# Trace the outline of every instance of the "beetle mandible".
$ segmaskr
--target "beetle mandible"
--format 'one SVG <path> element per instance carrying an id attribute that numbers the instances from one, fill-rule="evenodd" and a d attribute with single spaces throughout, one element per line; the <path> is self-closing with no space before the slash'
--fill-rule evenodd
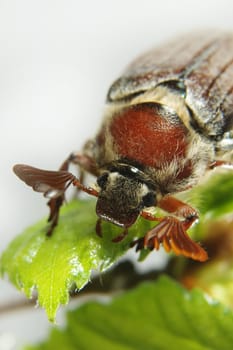
<path id="1" fill-rule="evenodd" d="M 49 221 L 51 225 L 46 235 L 51 235 L 58 221 L 59 211 L 64 199 L 64 193 L 71 184 L 88 193 L 97 197 L 96 212 L 99 218 L 96 225 L 96 231 L 101 236 L 101 220 L 105 220 L 123 228 L 123 233 L 113 240 L 117 242 L 124 238 L 129 227 L 134 224 L 139 215 L 149 220 L 160 222 L 147 233 L 144 238 L 137 241 L 137 249 L 143 248 L 158 249 L 161 243 L 167 251 L 172 250 L 176 253 L 204 262 L 208 256 L 205 250 L 188 236 L 186 231 L 198 218 L 197 210 L 175 198 L 174 194 L 188 189 L 198 184 L 207 171 L 219 166 L 230 165 L 222 156 L 230 155 L 233 149 L 233 35 L 229 33 L 212 32 L 194 33 L 181 37 L 143 55 L 137 59 L 130 65 L 119 79 L 115 81 L 108 91 L 106 107 L 102 124 L 95 138 L 86 143 L 81 153 L 73 153 L 64 162 L 58 171 L 41 170 L 27 165 L 19 164 L 14 166 L 14 172 L 27 184 L 50 199 L 48 203 L 50 210 Z M 78 164 L 81 176 L 85 171 L 97 176 L 96 187 L 85 187 L 81 181 L 68 171 L 70 163 Z M 169 214 L 161 218 L 154 217 L 147 209 L 158 206 Z"/>

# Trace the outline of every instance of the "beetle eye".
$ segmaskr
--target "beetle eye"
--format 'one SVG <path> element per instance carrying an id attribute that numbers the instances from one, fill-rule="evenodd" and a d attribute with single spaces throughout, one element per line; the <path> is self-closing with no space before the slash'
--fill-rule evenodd
<path id="1" fill-rule="evenodd" d="M 155 206 L 156 202 L 156 198 L 154 193 L 153 192 L 149 192 L 142 198 L 143 204 L 146 208 L 147 207 Z"/>
<path id="2" fill-rule="evenodd" d="M 103 189 L 105 186 L 108 179 L 109 174 L 106 172 L 104 173 L 97 178 L 97 183 L 99 187 Z"/>

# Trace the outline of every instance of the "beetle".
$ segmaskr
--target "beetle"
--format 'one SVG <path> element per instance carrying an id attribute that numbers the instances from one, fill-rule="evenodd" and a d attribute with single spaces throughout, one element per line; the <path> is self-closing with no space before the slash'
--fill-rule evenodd
<path id="1" fill-rule="evenodd" d="M 186 231 L 198 220 L 198 211 L 175 197 L 176 193 L 186 190 L 198 184 L 206 173 L 218 166 L 232 165 L 225 156 L 229 156 L 233 150 L 233 34 L 212 31 L 185 35 L 144 54 L 130 64 L 121 77 L 114 82 L 108 92 L 103 121 L 97 135 L 86 143 L 81 153 L 72 153 L 63 163 L 58 171 L 41 170 L 24 164 L 14 165 L 14 171 L 18 177 L 35 190 L 50 198 L 48 204 L 50 208 L 48 237 L 58 223 L 59 211 L 64 199 L 65 190 L 72 184 L 82 191 L 97 197 L 96 211 L 98 218 L 95 231 L 101 236 L 101 222 L 104 220 L 123 228 L 122 234 L 115 238 L 114 242 L 120 242 L 139 216 L 159 223 L 136 242 L 136 249 L 146 248 L 158 250 L 162 243 L 166 251 L 173 250 L 176 254 L 180 254 L 195 260 L 204 261 L 208 258 L 207 252 L 189 237 Z M 85 171 L 97 177 L 96 184 L 92 187 L 87 187 L 81 182 Z M 159 207 L 168 213 L 164 217 L 158 218 L 151 214 L 150 207 Z M 67 170 L 72 162 L 80 167 L 80 180 Z"/>

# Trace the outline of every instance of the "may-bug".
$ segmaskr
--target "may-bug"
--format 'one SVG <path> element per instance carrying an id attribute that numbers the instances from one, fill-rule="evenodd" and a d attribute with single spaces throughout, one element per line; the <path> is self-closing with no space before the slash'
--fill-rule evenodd
<path id="1" fill-rule="evenodd" d="M 172 250 L 176 253 L 204 262 L 208 257 L 206 251 L 189 237 L 185 231 L 198 219 L 198 212 L 190 206 L 173 197 L 175 193 L 186 190 L 198 184 L 207 171 L 219 166 L 228 164 L 223 156 L 229 155 L 233 149 L 233 34 L 213 32 L 196 33 L 181 37 L 143 55 L 134 61 L 123 74 L 110 88 L 107 95 L 107 103 L 102 124 L 95 138 L 85 144 L 82 153 L 72 154 L 67 158 L 58 171 L 48 171 L 21 164 L 15 166 L 14 171 L 19 177 L 36 191 L 43 192 L 45 196 L 50 198 L 49 202 L 50 212 L 49 220 L 51 224 L 47 234 L 51 235 L 58 221 L 59 210 L 64 200 L 64 193 L 71 184 L 84 191 L 97 197 L 96 212 L 99 218 L 96 225 L 96 231 L 101 236 L 101 220 L 105 220 L 123 228 L 123 233 L 113 241 L 120 241 L 127 233 L 127 229 L 135 222 L 139 215 L 159 223 L 137 242 L 137 248 L 159 249 L 161 242 L 167 251 Z M 87 172 L 97 176 L 96 187 L 85 187 L 68 169 L 70 163 L 79 164 L 81 174 Z M 158 206 L 170 214 L 161 218 L 154 217 L 147 209 Z"/>

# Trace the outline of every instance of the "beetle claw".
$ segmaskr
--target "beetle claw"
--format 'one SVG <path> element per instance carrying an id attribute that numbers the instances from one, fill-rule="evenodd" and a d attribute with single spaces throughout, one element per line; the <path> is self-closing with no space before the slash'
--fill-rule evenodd
<path id="1" fill-rule="evenodd" d="M 117 243 L 122 241 L 128 233 L 128 229 L 124 229 L 122 233 L 116 237 L 112 239 L 112 242 Z"/>
<path id="2" fill-rule="evenodd" d="M 143 249 L 144 247 L 144 238 L 140 238 L 138 239 L 137 239 L 131 242 L 130 247 L 131 248 L 135 247 L 135 251 L 137 252 Z"/>
<path id="3" fill-rule="evenodd" d="M 163 219 L 157 226 L 148 231 L 144 238 L 144 248 L 154 249 L 158 250 L 161 243 L 163 245 L 164 249 L 168 252 L 172 250 L 177 255 L 182 255 L 199 261 L 203 261 L 207 260 L 208 256 L 205 250 L 198 244 L 191 239 L 187 234 L 185 230 L 185 220 L 183 223 L 174 217 L 168 216 Z"/>
<path id="4" fill-rule="evenodd" d="M 96 222 L 96 234 L 100 237 L 102 237 L 102 232 L 101 219 L 99 218 Z"/>

